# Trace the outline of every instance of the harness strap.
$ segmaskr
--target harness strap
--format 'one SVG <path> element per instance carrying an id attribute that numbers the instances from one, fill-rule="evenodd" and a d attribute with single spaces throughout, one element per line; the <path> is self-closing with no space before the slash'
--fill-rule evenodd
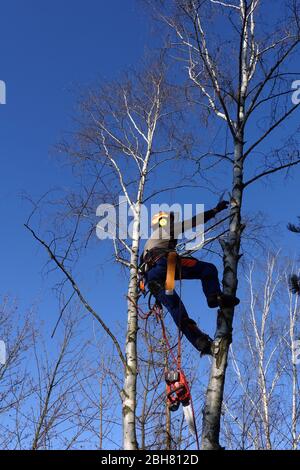
<path id="1" fill-rule="evenodd" d="M 167 295 L 172 295 L 174 291 L 175 285 L 175 276 L 177 260 L 177 254 L 174 250 L 168 254 L 167 261 L 167 271 L 165 285 L 165 291 Z"/>

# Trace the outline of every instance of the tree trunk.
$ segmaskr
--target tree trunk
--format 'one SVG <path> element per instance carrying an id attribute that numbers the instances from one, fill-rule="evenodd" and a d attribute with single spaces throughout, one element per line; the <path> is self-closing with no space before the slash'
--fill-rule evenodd
<path id="1" fill-rule="evenodd" d="M 104 381 L 103 377 L 101 377 L 99 382 L 99 386 L 100 390 L 98 391 L 100 392 L 99 399 L 99 450 L 102 450 L 103 448 L 103 381 Z"/>
<path id="2" fill-rule="evenodd" d="M 128 316 L 126 340 L 126 366 L 122 400 L 123 424 L 123 448 L 126 450 L 134 450 L 138 449 L 138 445 L 136 435 L 136 394 L 137 372 L 137 333 L 138 327 L 136 306 L 138 299 L 138 291 L 137 287 L 139 238 L 140 216 L 140 207 L 138 207 L 135 214 L 133 225 L 132 253 L 130 259 L 130 277 L 128 291 Z"/>
<path id="3" fill-rule="evenodd" d="M 148 129 L 147 142 L 147 150 L 143 164 L 137 195 L 136 202 L 131 208 L 134 215 L 132 239 L 130 262 L 130 276 L 128 290 L 128 316 L 126 340 L 126 365 L 124 385 L 122 393 L 123 421 L 123 446 L 124 450 L 134 450 L 138 449 L 138 445 L 136 435 L 136 396 L 137 374 L 137 341 L 138 321 L 137 314 L 138 292 L 138 276 L 139 256 L 140 236 L 141 214 L 141 208 L 146 181 L 147 171 L 152 149 L 153 138 L 156 127 L 159 109 L 159 105 L 157 104 L 152 126 Z"/>
<path id="4" fill-rule="evenodd" d="M 234 308 L 219 310 L 217 324 L 216 338 L 219 338 L 219 352 L 217 358 L 213 358 L 203 415 L 202 444 L 202 450 L 209 450 L 222 449 L 219 443 L 220 423 L 222 411 L 222 405 L 228 354 L 229 347 L 231 342 L 232 327 Z M 223 290 L 225 294 L 236 295 L 237 285 L 238 285 L 237 272 L 239 258 L 240 240 L 243 228 L 241 224 L 241 218 L 240 214 L 243 191 L 243 135 L 240 135 L 235 141 L 233 183 L 233 188 L 231 200 L 231 219 L 228 238 L 220 240 L 223 251 L 223 261 L 224 265 L 223 278 Z"/>

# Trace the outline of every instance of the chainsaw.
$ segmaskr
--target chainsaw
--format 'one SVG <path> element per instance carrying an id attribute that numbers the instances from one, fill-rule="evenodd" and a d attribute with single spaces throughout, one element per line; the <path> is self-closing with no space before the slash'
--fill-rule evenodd
<path id="1" fill-rule="evenodd" d="M 179 407 L 182 403 L 184 416 L 189 429 L 191 433 L 197 436 L 196 425 L 192 406 L 190 388 L 187 380 L 184 374 L 181 370 L 167 370 L 165 374 L 166 385 L 167 401 L 167 405 L 170 411 L 175 412 Z"/>

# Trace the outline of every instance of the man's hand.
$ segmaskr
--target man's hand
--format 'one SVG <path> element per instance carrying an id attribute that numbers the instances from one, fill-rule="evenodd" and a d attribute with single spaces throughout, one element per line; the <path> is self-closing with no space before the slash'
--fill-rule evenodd
<path id="1" fill-rule="evenodd" d="M 228 201 L 222 200 L 224 201 L 221 201 L 217 204 L 216 209 L 217 212 L 220 212 L 228 208 L 229 204 L 229 201 Z"/>

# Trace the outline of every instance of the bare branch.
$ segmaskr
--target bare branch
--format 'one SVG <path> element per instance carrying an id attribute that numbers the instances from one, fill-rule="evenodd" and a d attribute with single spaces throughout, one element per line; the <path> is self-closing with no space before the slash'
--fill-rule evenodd
<path id="1" fill-rule="evenodd" d="M 297 39 L 274 64 L 259 85 L 256 92 L 246 113 L 245 118 L 245 122 L 247 121 L 249 117 L 252 112 L 255 105 L 259 97 L 264 89 L 266 85 L 273 77 L 274 73 L 291 53 L 299 43 L 299 38 L 297 38 Z"/>
<path id="2" fill-rule="evenodd" d="M 259 179 L 263 177 L 281 170 L 287 168 L 291 167 L 300 163 L 300 158 L 299 160 L 282 165 L 278 167 L 267 170 L 255 176 L 243 184 L 244 188 L 247 186 L 248 186 Z"/>
<path id="3" fill-rule="evenodd" d="M 243 154 L 242 159 L 245 160 L 248 155 L 268 136 L 284 121 L 298 108 L 300 103 L 294 106 L 280 118 L 258 139 L 255 143 L 250 146 L 248 150 Z"/>
<path id="4" fill-rule="evenodd" d="M 77 284 L 71 274 L 67 271 L 65 267 L 57 258 L 57 257 L 51 249 L 49 245 L 39 237 L 29 225 L 24 224 L 26 228 L 39 243 L 45 248 L 49 255 L 51 259 L 63 273 L 71 284 L 79 299 L 84 306 L 94 317 L 98 321 L 102 327 L 112 340 L 118 352 L 120 359 L 126 368 L 126 361 L 123 355 L 119 342 L 101 318 L 85 299 L 80 290 Z"/>
<path id="5" fill-rule="evenodd" d="M 126 93 L 125 90 L 123 94 L 127 114 L 135 129 L 142 137 L 148 145 L 148 139 L 142 131 L 138 126 L 136 122 L 133 118 L 131 113 L 129 109 Z"/>
<path id="6" fill-rule="evenodd" d="M 240 11 L 240 7 L 236 5 L 228 3 L 223 2 L 219 0 L 210 0 L 211 3 L 218 4 L 222 6 L 238 10 L 239 11 Z"/>

